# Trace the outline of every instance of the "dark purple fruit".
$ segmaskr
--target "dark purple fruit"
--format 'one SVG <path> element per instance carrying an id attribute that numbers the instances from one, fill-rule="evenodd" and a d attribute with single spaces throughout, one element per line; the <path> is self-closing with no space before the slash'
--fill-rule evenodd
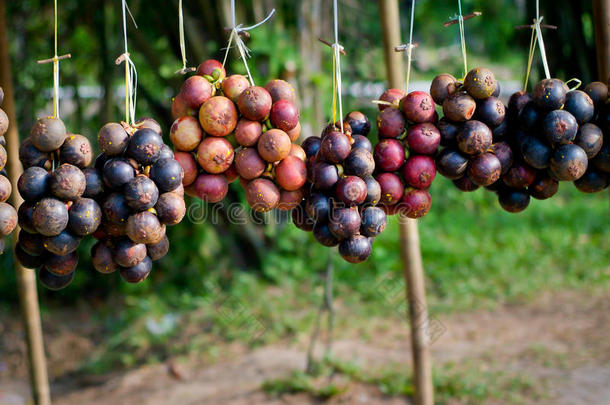
<path id="1" fill-rule="evenodd" d="M 431 196 L 427 190 L 423 190 L 411 188 L 407 188 L 399 204 L 399 212 L 409 218 L 416 219 L 425 216 L 429 211 L 431 207 Z"/>
<path id="2" fill-rule="evenodd" d="M 364 149 L 370 152 L 372 152 L 373 149 L 372 144 L 369 139 L 365 136 L 356 134 L 357 135 L 352 135 L 352 138 L 354 142 L 352 145 L 352 149 L 356 149 L 359 148 Z"/>
<path id="3" fill-rule="evenodd" d="M 100 171 L 100 173 L 103 169 L 105 164 L 111 158 L 106 155 L 107 154 L 101 153 L 96 157 L 94 164 L 94 168 Z"/>
<path id="4" fill-rule="evenodd" d="M 413 155 L 405 163 L 402 170 L 404 180 L 409 186 L 419 189 L 426 189 L 430 187 L 436 175 L 436 167 L 434 161 L 431 157 L 422 155 Z"/>
<path id="5" fill-rule="evenodd" d="M 398 108 L 386 108 L 379 113 L 377 120 L 378 134 L 379 138 L 398 138 L 405 132 L 406 122 L 404 115 Z"/>
<path id="6" fill-rule="evenodd" d="M 93 168 L 88 168 L 83 170 L 83 174 L 85 175 L 86 183 L 85 191 L 83 193 L 83 197 L 95 199 L 101 197 L 104 191 L 104 187 L 102 178 L 101 174 L 97 169 Z"/>
<path id="7" fill-rule="evenodd" d="M 103 170 L 103 177 L 104 183 L 108 188 L 117 190 L 121 188 L 135 177 L 135 170 L 128 160 L 123 158 L 116 158 L 108 160 L 104 165 Z"/>
<path id="8" fill-rule="evenodd" d="M 168 145 L 164 144 L 161 150 L 159 157 L 159 159 L 174 159 L 174 153 L 172 150 Z"/>
<path id="9" fill-rule="evenodd" d="M 127 234 L 131 240 L 137 243 L 150 244 L 159 242 L 165 234 L 165 225 L 162 225 L 158 219 L 157 216 L 148 211 L 144 211 L 130 216 L 127 222 L 127 229 L 126 227 Z"/>
<path id="10" fill-rule="evenodd" d="M 510 121 L 512 122 L 518 119 L 520 113 L 524 106 L 532 100 L 532 98 L 530 94 L 524 91 L 519 91 L 512 94 L 509 100 L 508 104 L 507 115 Z"/>
<path id="11" fill-rule="evenodd" d="M 82 135 L 72 134 L 68 134 L 60 150 L 60 161 L 64 163 L 68 163 L 73 165 L 82 169 L 89 166 L 93 159 L 93 153 L 91 145 L 88 139 Z"/>
<path id="12" fill-rule="evenodd" d="M 321 142 L 319 153 L 322 159 L 330 163 L 341 163 L 349 154 L 351 150 L 351 144 L 349 138 L 343 133 L 334 131 L 329 133 Z"/>
<path id="13" fill-rule="evenodd" d="M 593 118 L 595 111 L 593 100 L 584 92 L 580 90 L 572 90 L 567 93 L 564 109 L 573 115 L 578 123 L 581 125 L 589 121 Z"/>
<path id="14" fill-rule="evenodd" d="M 393 172 L 399 170 L 403 165 L 405 161 L 405 151 L 402 143 L 395 139 L 381 139 L 375 147 L 374 158 L 377 170 L 382 171 Z"/>
<path id="15" fill-rule="evenodd" d="M 116 224 L 126 223 L 127 220 L 131 214 L 131 210 L 124 195 L 119 193 L 112 193 L 103 200 L 101 208 L 105 219 L 106 220 Z"/>
<path id="16" fill-rule="evenodd" d="M 331 213 L 332 205 L 330 199 L 326 195 L 319 193 L 312 193 L 306 200 L 305 205 L 305 209 L 307 216 L 317 223 L 328 222 Z"/>
<path id="17" fill-rule="evenodd" d="M 39 234 L 35 233 L 30 233 L 22 229 L 19 231 L 18 240 L 19 245 L 27 254 L 34 256 L 39 256 L 45 252 L 45 248 L 43 244 L 43 236 Z"/>
<path id="18" fill-rule="evenodd" d="M 49 188 L 53 195 L 62 200 L 74 200 L 81 197 L 86 187 L 86 178 L 82 171 L 77 167 L 70 164 L 64 163 L 53 171 L 50 176 L 49 183 Z"/>
<path id="19" fill-rule="evenodd" d="M 73 234 L 69 230 L 64 230 L 59 234 L 55 236 L 48 236 L 43 238 L 43 245 L 46 250 L 56 255 L 62 256 L 74 252 L 78 247 L 80 243 L 82 238 Z"/>
<path id="20" fill-rule="evenodd" d="M 447 147 L 442 150 L 436 158 L 435 164 L 439 173 L 445 177 L 453 180 L 462 177 L 466 170 L 468 165 L 468 159 L 465 157 L 458 151 L 450 147 Z"/>
<path id="21" fill-rule="evenodd" d="M 329 230 L 339 239 L 345 239 L 359 232 L 361 222 L 361 218 L 357 208 L 353 207 L 351 208 L 339 208 L 334 210 L 331 215 L 329 222 Z"/>
<path id="22" fill-rule="evenodd" d="M 104 274 L 108 274 L 112 273 L 118 269 L 118 265 L 114 262 L 113 258 L 113 254 L 111 248 L 103 241 L 99 241 L 91 248 L 91 260 L 94 267 L 97 271 Z"/>
<path id="23" fill-rule="evenodd" d="M 46 258 L 46 254 L 38 255 L 32 255 L 25 252 L 18 242 L 15 246 L 14 252 L 16 260 L 25 268 L 32 269 L 40 267 L 43 263 Z"/>
<path id="24" fill-rule="evenodd" d="M 262 178 L 258 178 L 247 184 L 246 191 L 246 199 L 253 210 L 259 212 L 267 212 L 277 207 L 280 199 L 280 192 L 276 185 L 270 180 Z"/>
<path id="25" fill-rule="evenodd" d="M 441 134 L 434 124 L 428 123 L 421 123 L 408 128 L 406 140 L 408 147 L 412 152 L 417 154 L 432 155 L 437 151 L 441 141 Z"/>
<path id="26" fill-rule="evenodd" d="M 78 256 L 76 252 L 74 252 L 64 255 L 56 255 L 51 253 L 46 256 L 44 263 L 44 267 L 51 272 L 56 275 L 60 276 L 67 275 L 71 273 L 75 270 L 78 263 Z"/>
<path id="27" fill-rule="evenodd" d="M 501 164 L 502 169 L 501 170 L 501 174 L 505 174 L 509 170 L 513 163 L 513 153 L 511 148 L 508 143 L 504 142 L 496 142 L 490 147 L 490 151 L 498 158 Z"/>
<path id="28" fill-rule="evenodd" d="M 367 195 L 365 199 L 364 203 L 368 205 L 376 205 L 379 203 L 381 196 L 381 188 L 377 180 L 371 176 L 364 178 L 367 189 Z"/>
<path id="29" fill-rule="evenodd" d="M 509 134 L 509 127 L 508 120 L 504 120 L 500 125 L 492 129 L 493 138 L 494 142 L 498 142 L 503 141 L 506 139 Z"/>
<path id="30" fill-rule="evenodd" d="M 137 131 L 131 136 L 127 149 L 127 154 L 134 159 L 140 164 L 146 166 L 155 163 L 158 159 L 162 148 L 164 144 L 161 136 L 153 130 L 146 128 L 144 128 Z"/>
<path id="31" fill-rule="evenodd" d="M 348 113 L 345 117 L 344 121 L 348 123 L 352 130 L 352 136 L 356 135 L 360 135 L 365 137 L 369 134 L 371 127 L 370 122 L 366 115 L 359 111 L 353 111 Z"/>
<path id="32" fill-rule="evenodd" d="M 34 208 L 37 203 L 33 201 L 29 202 L 25 201 L 19 206 L 18 211 L 18 222 L 20 227 L 30 233 L 38 233 L 33 223 L 33 212 Z"/>
<path id="33" fill-rule="evenodd" d="M 492 144 L 493 138 L 491 131 L 486 125 L 479 121 L 471 120 L 464 124 L 457 137 L 458 147 L 464 153 L 470 155 L 478 155 L 487 151 Z"/>
<path id="34" fill-rule="evenodd" d="M 59 118 L 49 117 L 42 118 L 39 118 L 30 132 L 30 138 L 34 146 L 39 150 L 43 152 L 51 152 L 60 148 L 66 137 L 66 129 L 63 122 Z"/>
<path id="35" fill-rule="evenodd" d="M 339 244 L 339 252 L 343 259 L 351 263 L 359 263 L 365 261 L 371 255 L 372 247 L 368 238 L 361 235 L 356 235 L 344 240 Z"/>
<path id="36" fill-rule="evenodd" d="M 138 175 L 124 186 L 124 193 L 128 206 L 136 211 L 143 211 L 147 210 L 155 205 L 159 196 L 159 191 L 154 182 L 149 178 L 144 175 Z"/>
<path id="37" fill-rule="evenodd" d="M 595 157 L 602 147 L 604 139 L 604 135 L 599 127 L 591 123 L 587 123 L 579 127 L 574 143 L 579 146 L 584 150 L 587 155 L 588 159 Z"/>
<path id="38" fill-rule="evenodd" d="M 404 186 L 400 178 L 396 174 L 392 173 L 381 173 L 377 175 L 376 174 L 375 178 L 379 184 L 381 189 L 381 197 L 379 203 L 383 205 L 393 205 L 398 203 L 402 197 L 404 193 Z"/>
<path id="39" fill-rule="evenodd" d="M 556 145 L 566 144 L 572 142 L 575 138 L 578 131 L 578 123 L 572 114 L 564 110 L 556 110 L 547 114 L 543 122 L 543 131 L 547 139 L 551 144 Z"/>
<path id="40" fill-rule="evenodd" d="M 339 175 L 337 169 L 335 165 L 328 164 L 324 162 L 316 162 L 313 167 L 312 176 L 313 184 L 316 189 L 321 190 L 327 190 L 334 186 L 339 180 Z"/>
<path id="41" fill-rule="evenodd" d="M 99 205 L 95 200 L 87 198 L 80 198 L 74 202 L 69 211 L 69 221 L 68 226 L 71 231 L 77 235 L 82 236 L 90 235 L 95 232 L 101 223 L 102 213 Z"/>
<path id="42" fill-rule="evenodd" d="M 363 235 L 369 237 L 374 237 L 378 235 L 383 232 L 386 226 L 387 222 L 387 217 L 385 213 L 381 208 L 377 207 L 366 207 L 362 212 L 362 218 L 360 232 Z"/>
<path id="43" fill-rule="evenodd" d="M 146 257 L 147 253 L 146 245 L 140 243 L 136 243 L 127 238 L 122 238 L 114 241 L 112 251 L 114 260 L 119 266 L 126 267 L 134 266 L 141 262 Z"/>
<path id="44" fill-rule="evenodd" d="M 19 147 L 19 157 L 20 161 L 25 169 L 35 166 L 41 167 L 45 167 L 49 163 L 50 167 L 50 155 L 37 149 L 33 144 L 29 137 L 22 141 Z"/>
<path id="45" fill-rule="evenodd" d="M 464 80 L 463 87 L 468 93 L 468 94 L 476 99 L 484 99 L 492 96 L 496 92 L 497 86 L 497 82 L 492 71 L 486 68 L 474 68 L 468 72 Z"/>
<path id="46" fill-rule="evenodd" d="M 434 78 L 431 84 L 430 89 L 430 93 L 433 99 L 437 104 L 442 106 L 445 99 L 456 92 L 459 88 L 459 84 L 456 78 L 449 74 L 440 74 Z"/>
<path id="47" fill-rule="evenodd" d="M 557 193 L 559 185 L 558 181 L 551 178 L 544 172 L 539 172 L 536 177 L 533 183 L 528 187 L 528 191 L 531 197 L 536 199 L 543 200 L 547 199 L 551 197 Z"/>
<path id="48" fill-rule="evenodd" d="M 53 291 L 57 291 L 65 288 L 74 280 L 75 272 L 60 276 L 52 273 L 47 268 L 43 266 L 38 271 L 38 277 L 42 285 L 46 288 Z"/>
<path id="49" fill-rule="evenodd" d="M 357 148 L 352 150 L 344 162 L 343 166 L 346 174 L 353 175 L 363 178 L 371 175 L 375 169 L 375 161 L 371 152 L 361 148 Z"/>
<path id="50" fill-rule="evenodd" d="M 150 117 L 143 117 L 141 118 L 140 118 L 135 121 L 133 126 L 138 129 L 141 129 L 146 128 L 154 130 L 156 132 L 161 135 L 162 134 L 162 130 L 160 124 L 154 119 Z"/>
<path id="51" fill-rule="evenodd" d="M 608 186 L 608 174 L 592 169 L 588 169 L 583 176 L 573 182 L 578 190 L 585 193 L 593 193 L 600 192 Z"/>
<path id="52" fill-rule="evenodd" d="M 313 228 L 313 234 L 315 239 L 322 245 L 327 247 L 331 247 L 336 246 L 339 242 L 338 238 L 330 231 L 329 224 L 325 223 L 316 222 Z"/>
<path id="53" fill-rule="evenodd" d="M 182 221 L 186 213 L 186 208 L 184 200 L 180 195 L 170 192 L 160 195 L 155 207 L 160 222 L 168 226 L 175 225 Z"/>
<path id="54" fill-rule="evenodd" d="M 305 205 L 307 202 L 307 200 L 303 200 L 297 207 L 292 210 L 291 215 L 292 221 L 295 226 L 299 229 L 308 232 L 313 231 L 314 221 L 307 213 L 305 209 Z"/>
<path id="55" fill-rule="evenodd" d="M 151 260 L 156 261 L 161 259 L 167 255 L 170 245 L 169 240 L 166 235 L 161 241 L 155 244 L 146 245 L 147 249 L 148 255 L 151 259 Z"/>
<path id="56" fill-rule="evenodd" d="M 536 170 L 524 163 L 519 163 L 517 162 L 504 174 L 502 178 L 505 184 L 510 187 L 518 189 L 525 188 L 532 184 L 536 177 Z"/>
<path id="57" fill-rule="evenodd" d="M 475 115 L 477 119 L 487 125 L 491 128 L 495 128 L 504 122 L 506 114 L 504 103 L 499 99 L 495 97 L 489 97 L 478 102 Z"/>
<path id="58" fill-rule="evenodd" d="M 305 152 L 308 158 L 317 154 L 320 148 L 321 144 L 321 138 L 320 138 L 316 136 L 310 136 L 303 141 L 302 145 L 301 145 Z"/>
<path id="59" fill-rule="evenodd" d="M 439 130 L 441 137 L 441 146 L 453 146 L 457 143 L 456 139 L 459 132 L 461 128 L 461 126 L 448 120 L 446 117 L 442 117 L 437 124 L 437 129 Z"/>
<path id="60" fill-rule="evenodd" d="M 496 182 L 500 178 L 502 166 L 500 160 L 492 153 L 488 152 L 475 157 L 470 163 L 468 169 L 468 177 L 476 184 L 480 186 L 488 186 Z"/>
<path id="61" fill-rule="evenodd" d="M 596 155 L 591 161 L 594 167 L 601 171 L 606 173 L 610 173 L 610 142 L 604 142 L 600 150 Z"/>
<path id="62" fill-rule="evenodd" d="M 273 103 L 270 93 L 262 87 L 252 86 L 243 91 L 239 96 L 237 100 L 237 105 L 242 115 L 247 118 L 254 121 L 261 121 L 268 117 Z"/>
<path id="63" fill-rule="evenodd" d="M 428 123 L 435 122 L 437 118 L 434 101 L 431 95 L 422 91 L 412 91 L 400 101 L 400 108 L 405 115 L 408 121 L 415 123 Z"/>
<path id="64" fill-rule="evenodd" d="M 130 267 L 124 267 L 120 269 L 120 275 L 126 282 L 131 283 L 138 283 L 146 279 L 150 273 L 152 269 L 152 261 L 150 257 L 146 256 L 141 262 L 134 266 Z"/>
<path id="65" fill-rule="evenodd" d="M 545 142 L 533 136 L 528 136 L 521 142 L 521 149 L 524 160 L 531 166 L 536 169 L 546 169 L 549 165 L 552 152 L 553 152 L 550 146 Z"/>
<path id="66" fill-rule="evenodd" d="M 481 186 L 479 186 L 472 181 L 467 175 L 464 175 L 464 176 L 458 179 L 453 180 L 453 185 L 461 191 L 466 192 L 471 192 L 476 190 Z"/>
<path id="67" fill-rule="evenodd" d="M 367 190 L 366 183 L 360 177 L 354 176 L 345 176 L 336 183 L 335 193 L 338 201 L 348 206 L 359 205 L 365 201 L 367 194 Z"/>
<path id="68" fill-rule="evenodd" d="M 67 209 L 65 203 L 54 198 L 44 198 L 34 207 L 32 219 L 37 232 L 45 236 L 53 236 L 57 235 L 66 228 L 69 220 L 69 214 Z"/>
<path id="69" fill-rule="evenodd" d="M 586 85 L 583 91 L 588 94 L 596 106 L 604 104 L 608 98 L 608 87 L 605 83 L 597 81 L 598 82 L 593 82 Z"/>
<path id="70" fill-rule="evenodd" d="M 37 201 L 44 197 L 49 190 L 50 177 L 51 177 L 47 171 L 40 167 L 34 166 L 26 169 L 21 175 L 18 180 L 18 190 L 22 198 L 27 201 Z"/>
<path id="71" fill-rule="evenodd" d="M 521 110 L 519 114 L 519 118 L 520 128 L 525 131 L 536 132 L 541 128 L 543 120 L 543 114 L 539 110 L 535 103 L 533 101 L 527 103 Z"/>
<path id="72" fill-rule="evenodd" d="M 506 188 L 498 191 L 498 196 L 499 202 L 502 208 L 507 211 L 513 213 L 517 213 L 522 211 L 526 209 L 530 201 L 530 197 L 528 193 L 524 190 Z"/>
<path id="73" fill-rule="evenodd" d="M 553 152 L 550 162 L 550 169 L 555 178 L 561 181 L 574 181 L 581 177 L 587 169 L 588 165 L 587 155 L 583 149 L 576 145 L 570 144 L 562 145 Z"/>
<path id="74" fill-rule="evenodd" d="M 533 91 L 533 99 L 537 106 L 545 111 L 560 110 L 566 101 L 567 87 L 564 82 L 558 79 L 544 79 L 536 84 Z"/>

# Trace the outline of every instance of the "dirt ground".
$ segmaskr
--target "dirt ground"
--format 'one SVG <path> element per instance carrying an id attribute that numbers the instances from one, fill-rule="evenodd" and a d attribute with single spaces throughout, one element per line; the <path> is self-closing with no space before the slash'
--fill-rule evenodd
<path id="1" fill-rule="evenodd" d="M 443 332 L 432 345 L 433 360 L 437 370 L 447 364 L 473 363 L 480 373 L 501 370 L 526 377 L 534 383 L 542 397 L 519 403 L 551 405 L 607 405 L 610 397 L 610 301 L 607 296 L 565 292 L 543 295 L 531 303 L 500 307 L 493 311 L 480 311 L 435 317 L 435 321 L 443 325 Z M 85 376 L 62 377 L 53 383 L 54 405 L 103 405 L 220 404 L 224 405 L 295 404 L 410 404 L 407 398 L 384 396 L 375 385 L 351 382 L 345 392 L 325 402 L 306 394 L 294 394 L 271 397 L 260 389 L 265 381 L 286 376 L 293 370 L 303 370 L 306 362 L 306 338 L 298 343 L 273 345 L 237 354 L 209 366 L 197 361 L 148 366 L 117 374 L 92 379 Z M 332 347 L 335 358 L 360 362 L 366 369 L 392 364 L 404 364 L 406 373 L 411 362 L 408 330 L 402 325 L 381 320 L 370 323 L 367 337 L 363 337 L 358 330 L 343 331 Z M 15 361 L 17 351 L 7 354 L 0 339 L 0 405 L 27 404 L 27 379 L 22 373 L 2 374 L 2 367 L 7 368 L 6 361 Z M 66 337 L 61 344 L 86 352 L 91 344 L 76 334 L 65 333 Z M 51 373 L 60 373 L 72 360 L 53 357 L 53 353 L 63 351 L 56 347 L 49 347 Z M 506 402 L 490 399 L 486 404 L 501 404 Z"/>

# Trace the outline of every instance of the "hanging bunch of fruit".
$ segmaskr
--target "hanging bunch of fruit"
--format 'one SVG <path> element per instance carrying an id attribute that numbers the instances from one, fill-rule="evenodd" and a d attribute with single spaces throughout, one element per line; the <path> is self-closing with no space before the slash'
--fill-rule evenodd
<path id="1" fill-rule="evenodd" d="M 21 228 L 15 250 L 16 259 L 26 268 L 39 268 L 39 279 L 48 289 L 59 289 L 65 287 L 73 280 L 78 258 L 76 251 L 83 237 L 93 234 L 97 229 L 101 221 L 101 210 L 94 195 L 89 192 L 86 173 L 93 158 L 93 151 L 87 138 L 81 135 L 67 133 L 65 126 L 61 119 L 54 117 L 44 117 L 38 119 L 27 138 L 20 144 L 19 155 L 24 171 L 18 181 L 18 190 L 24 201 L 18 209 L 19 224 Z"/>
<path id="2" fill-rule="evenodd" d="M 5 168 L 7 161 L 6 141 L 4 136 L 8 129 L 9 125 L 8 115 L 0 108 L 0 254 L 4 253 L 5 243 L 4 238 L 12 233 L 17 224 L 17 212 L 7 201 L 11 195 L 12 191 L 12 187 L 7 175 Z M 0 86 L 0 104 L 2 104 L 4 96 L 3 90 Z"/>
<path id="3" fill-rule="evenodd" d="M 98 240 L 91 250 L 92 263 L 100 273 L 111 273 L 118 270 L 125 281 L 132 283 L 140 282 L 148 276 L 152 268 L 152 262 L 165 256 L 170 248 L 165 227 L 178 224 L 186 214 L 182 182 L 184 173 L 170 148 L 163 143 L 161 127 L 153 118 L 143 118 L 130 125 L 123 123 L 108 123 L 101 128 L 98 135 L 98 144 L 102 152 L 96 159 L 95 167 L 86 171 L 87 185 L 87 194 L 101 202 L 101 227 L 94 235 Z"/>
<path id="4" fill-rule="evenodd" d="M 348 113 L 343 123 L 331 124 L 326 127 L 320 137 L 308 137 L 302 145 L 307 157 L 307 169 L 310 188 L 310 193 L 300 205 L 292 211 L 293 223 L 300 229 L 313 232 L 315 239 L 321 244 L 328 247 L 339 246 L 339 253 L 347 262 L 358 263 L 367 259 L 371 254 L 373 239 L 386 228 L 386 214 L 382 209 L 376 206 L 381 197 L 381 189 L 379 183 L 372 176 L 375 169 L 375 163 L 372 153 L 372 146 L 367 136 L 371 126 L 366 116 L 359 111 Z"/>
<path id="5" fill-rule="evenodd" d="M 428 191 L 436 175 L 436 167 L 434 157 L 441 141 L 441 135 L 436 126 L 438 119 L 433 100 L 430 94 L 420 91 L 415 91 L 408 94 L 399 89 L 389 89 L 382 94 L 378 105 L 380 112 L 377 119 L 379 141 L 375 147 L 374 154 L 376 169 L 375 177 L 381 188 L 380 205 L 389 216 L 400 213 L 410 218 L 421 218 L 429 212 L 431 205 L 431 197 Z"/>

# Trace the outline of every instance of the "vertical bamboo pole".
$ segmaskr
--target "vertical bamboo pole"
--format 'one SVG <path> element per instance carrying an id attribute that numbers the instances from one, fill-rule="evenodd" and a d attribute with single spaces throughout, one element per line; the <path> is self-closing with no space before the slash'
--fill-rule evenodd
<path id="1" fill-rule="evenodd" d="M 15 269 L 20 302 L 26 335 L 32 396 L 36 405 L 51 405 L 50 392 L 46 364 L 36 282 L 35 272 L 24 268 L 15 260 Z M 3 108 L 7 114 L 10 124 L 6 137 L 8 158 L 8 172 L 13 188 L 11 202 L 16 208 L 20 205 L 22 200 L 17 190 L 17 181 L 23 170 L 18 159 L 19 140 L 14 101 L 14 94 L 11 75 L 8 34 L 6 24 L 6 0 L 0 0 L 0 84 L 3 88 L 5 94 Z"/>
<path id="2" fill-rule="evenodd" d="M 606 84 L 610 78 L 610 0 L 594 0 L 593 8 L 594 12 L 595 35 L 596 41 L 596 47 L 598 66 L 598 79 Z"/>
<path id="3" fill-rule="evenodd" d="M 430 352 L 429 347 L 428 322 L 424 275 L 417 224 L 416 220 L 400 217 L 399 222 L 401 255 L 403 260 L 407 299 L 409 304 L 409 317 L 412 340 L 412 352 L 414 368 L 415 405 L 433 405 L 433 389 Z M 383 42 L 387 74 L 390 87 L 397 88 L 404 88 L 404 72 L 402 54 L 395 52 L 393 48 L 401 43 L 400 38 L 400 28 L 398 0 L 378 0 L 383 34 Z"/>

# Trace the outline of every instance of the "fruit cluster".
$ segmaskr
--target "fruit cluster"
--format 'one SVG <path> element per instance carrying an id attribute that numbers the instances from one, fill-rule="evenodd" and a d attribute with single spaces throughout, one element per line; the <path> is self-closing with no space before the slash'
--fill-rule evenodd
<path id="1" fill-rule="evenodd" d="M 7 131 L 9 126 L 9 121 L 5 112 L 0 108 L 0 254 L 4 253 L 5 243 L 4 238 L 12 233 L 17 224 L 17 213 L 13 207 L 6 202 L 12 194 L 12 187 L 4 168 L 7 162 L 6 141 L 4 135 Z M 0 104 L 2 104 L 4 93 L 0 86 Z"/>
<path id="2" fill-rule="evenodd" d="M 379 104 L 380 112 L 377 119 L 379 142 L 375 145 L 374 156 L 376 167 L 376 178 L 381 188 L 380 205 L 389 216 L 400 213 L 410 218 L 421 218 L 429 212 L 431 205 L 431 197 L 428 191 L 436 175 L 436 167 L 434 158 L 441 141 L 441 135 L 436 126 L 438 119 L 433 99 L 430 94 L 420 91 L 415 91 L 408 94 L 399 89 L 388 89 L 379 97 L 383 104 Z"/>
<path id="3" fill-rule="evenodd" d="M 311 184 L 309 195 L 292 212 L 293 223 L 300 229 L 313 232 L 315 239 L 321 244 L 328 247 L 339 246 L 339 253 L 347 262 L 358 263 L 367 259 L 371 254 L 373 239 L 385 229 L 387 219 L 384 210 L 376 206 L 381 197 L 381 189 L 379 183 L 372 176 L 375 169 L 375 163 L 372 153 L 372 145 L 367 136 L 370 129 L 370 124 L 365 114 L 355 111 L 346 115 L 341 132 L 341 123 L 327 126 L 320 137 L 309 137 L 301 144 L 307 157 L 307 169 L 308 179 Z"/>
<path id="4" fill-rule="evenodd" d="M 96 232 L 101 220 L 101 210 L 93 195 L 89 191 L 85 173 L 93 158 L 93 153 L 90 142 L 85 136 L 67 133 L 64 123 L 58 118 L 44 117 L 37 120 L 28 137 L 20 144 L 19 155 L 24 171 L 18 180 L 18 190 L 24 201 L 18 209 L 19 224 L 21 228 L 15 250 L 16 259 L 26 268 L 39 268 L 38 273 L 41 283 L 50 289 L 60 289 L 68 285 L 74 278 L 74 271 L 78 262 L 77 248 L 83 237 Z"/>
<path id="5" fill-rule="evenodd" d="M 295 103 L 295 91 L 290 84 L 282 80 L 271 80 L 265 87 L 251 86 L 247 78 L 241 75 L 227 76 L 223 65 L 215 60 L 206 60 L 198 67 L 197 74 L 187 79 L 172 104 L 172 113 L 175 120 L 171 128 L 170 137 L 176 151 L 175 156 L 185 170 L 184 184 L 187 193 L 210 203 L 222 201 L 228 191 L 228 184 L 238 178 L 246 190 L 246 196 L 249 204 L 255 211 L 268 211 L 276 207 L 289 209 L 303 197 L 302 187 L 307 179 L 303 151 L 293 143 L 300 135 L 299 113 Z"/>
<path id="6" fill-rule="evenodd" d="M 182 220 L 186 212 L 182 182 L 184 171 L 171 150 L 163 141 L 161 128 L 157 122 L 150 118 L 143 118 L 135 122 L 133 126 L 116 123 L 109 123 L 103 126 L 98 134 L 98 144 L 102 152 L 96 159 L 95 167 L 87 171 L 87 194 L 101 202 L 101 226 L 94 235 L 99 241 L 92 247 L 91 258 L 95 269 L 102 273 L 111 273 L 118 270 L 125 281 L 132 283 L 140 282 L 148 276 L 152 268 L 152 262 L 160 259 L 166 255 L 169 249 L 169 243 L 166 233 L 166 226 L 176 225 Z"/>

